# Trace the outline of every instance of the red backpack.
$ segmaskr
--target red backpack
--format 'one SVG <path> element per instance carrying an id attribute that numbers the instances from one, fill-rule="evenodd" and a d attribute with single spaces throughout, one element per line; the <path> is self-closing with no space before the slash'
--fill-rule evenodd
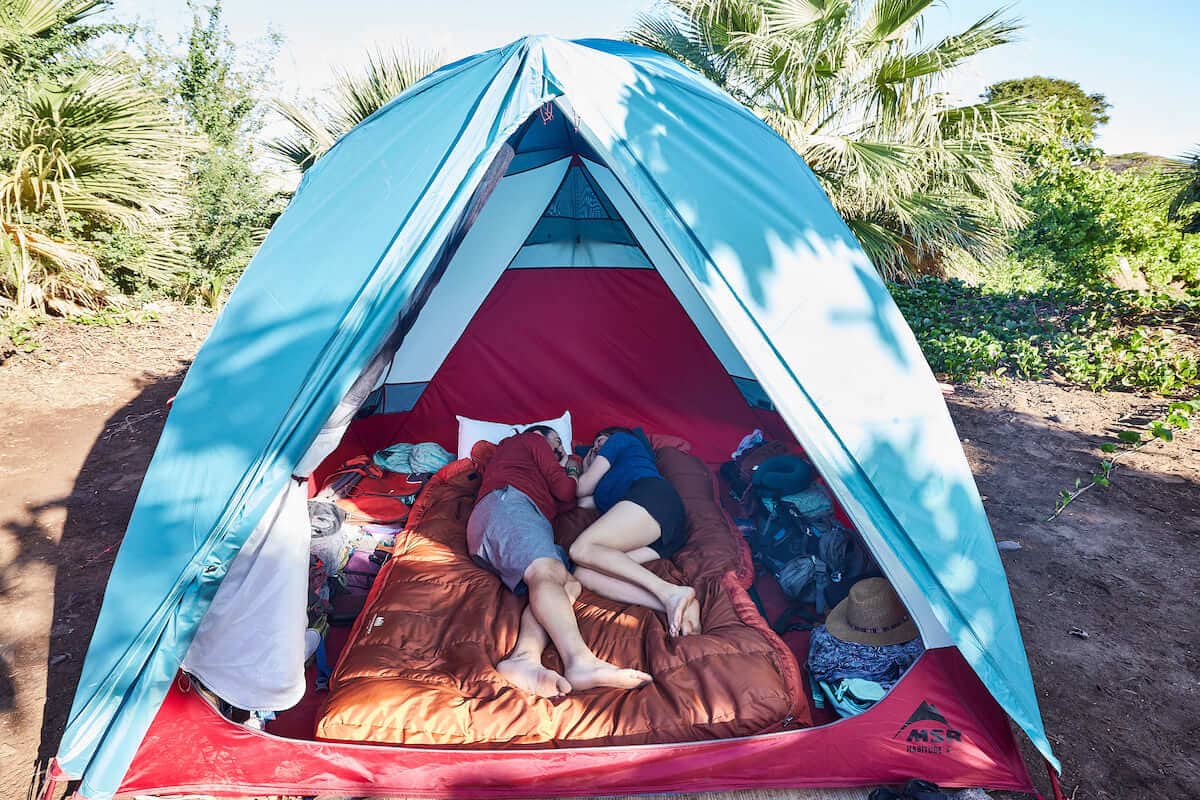
<path id="1" fill-rule="evenodd" d="M 347 521 L 353 524 L 402 524 L 406 521 L 416 496 L 422 487 L 422 483 L 409 481 L 406 474 L 389 472 L 374 464 L 370 456 L 364 455 L 349 460 L 326 479 L 318 498 L 331 500 L 347 513 Z"/>

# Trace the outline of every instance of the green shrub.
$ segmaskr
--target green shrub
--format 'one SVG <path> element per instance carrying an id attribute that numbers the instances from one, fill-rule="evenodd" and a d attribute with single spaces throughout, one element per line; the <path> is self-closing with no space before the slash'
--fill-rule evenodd
<path id="1" fill-rule="evenodd" d="M 1054 284 L 1053 278 L 1058 269 L 1051 260 L 1028 257 L 1022 259 L 1010 254 L 984 263 L 968 258 L 957 257 L 949 260 L 943 266 L 948 277 L 956 277 L 985 291 L 995 293 L 1028 293 L 1040 291 Z"/>
<path id="2" fill-rule="evenodd" d="M 1017 261 L 1037 268 L 1053 282 L 1064 286 L 1093 285 L 1108 281 L 1124 259 L 1132 269 L 1143 274 L 1151 288 L 1162 289 L 1173 285 L 1200 290 L 1200 236 L 1183 236 L 1177 223 L 1170 222 L 1155 189 L 1162 182 L 1161 170 L 1153 165 L 1129 168 L 1117 173 L 1103 165 L 1100 151 L 1069 152 L 1060 148 L 1041 148 L 1032 157 L 1031 177 L 1020 187 L 1023 208 L 1032 216 L 1028 224 L 1012 238 L 1013 255 Z"/>
<path id="3" fill-rule="evenodd" d="M 36 328 L 44 322 L 44 317 L 22 314 L 0 316 L 0 364 L 14 353 L 30 353 L 41 345 L 34 335 Z"/>
<path id="4" fill-rule="evenodd" d="M 933 370 L 956 382 L 974 380 L 984 375 L 1041 378 L 1053 370 L 1072 382 L 1096 390 L 1108 388 L 1140 389 L 1166 394 L 1187 394 L 1194 390 L 1200 370 L 1200 350 L 1194 340 L 1173 330 L 1181 323 L 1200 318 L 1200 301 L 1184 301 L 1162 294 L 1141 294 L 1104 287 L 1090 289 L 1053 287 L 1031 292 L 1001 291 L 970 285 L 958 279 L 942 280 L 928 276 L 906 285 L 892 285 L 892 294 L 910 324 Z"/>
<path id="5" fill-rule="evenodd" d="M 1167 395 L 1175 394 L 1195 386 L 1198 374 L 1198 363 L 1196 357 L 1177 351 L 1173 346 L 1174 335 L 1170 332 L 1140 326 L 1126 333 L 1111 331 L 1098 333 L 1084 340 L 1058 346 L 1057 358 L 1064 375 L 1070 380 L 1096 390 L 1115 386 L 1148 389 Z"/>

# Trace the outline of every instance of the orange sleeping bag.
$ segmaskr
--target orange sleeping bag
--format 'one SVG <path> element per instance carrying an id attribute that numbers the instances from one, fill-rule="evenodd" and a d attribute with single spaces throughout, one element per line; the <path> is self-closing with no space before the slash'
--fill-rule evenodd
<path id="1" fill-rule="evenodd" d="M 514 645 L 524 601 L 506 590 L 495 575 L 473 564 L 466 550 L 465 528 L 481 480 L 477 463 L 467 458 L 449 465 L 431 480 L 414 507 L 407 530 L 398 536 L 394 555 L 381 572 L 331 679 L 331 692 L 318 718 L 317 738 L 429 746 L 486 748 L 624 745 L 688 741 L 750 735 L 809 721 L 795 718 L 805 708 L 797 662 L 780 639 L 771 632 L 744 590 L 753 576 L 747 549 L 716 503 L 711 473 L 700 460 L 669 447 L 658 451 L 659 468 L 681 493 L 688 515 L 688 544 L 670 561 L 659 560 L 647 565 L 668 580 L 695 585 L 702 609 L 702 634 L 669 639 L 662 616 L 643 608 L 615 603 L 585 591 L 576 607 L 583 636 L 599 658 L 652 673 L 655 683 L 633 691 L 598 689 L 577 692 L 555 701 L 527 696 L 504 681 L 493 667 Z M 558 518 L 555 535 L 565 547 L 595 518 L 595 512 L 577 509 Z M 552 646 L 543 659 L 549 667 L 562 669 Z"/>

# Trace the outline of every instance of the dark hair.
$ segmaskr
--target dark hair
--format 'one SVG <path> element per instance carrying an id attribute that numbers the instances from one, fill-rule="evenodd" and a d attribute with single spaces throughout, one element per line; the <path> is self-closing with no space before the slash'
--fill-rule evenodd
<path id="1" fill-rule="evenodd" d="M 611 436 L 617 433 L 622 433 L 633 434 L 633 432 L 630 428 L 621 426 L 612 426 L 601 429 L 597 432 L 593 438 L 594 439 L 600 436 Z"/>
<path id="2" fill-rule="evenodd" d="M 606 436 L 610 437 L 618 433 L 624 433 L 629 435 L 639 442 L 650 455 L 654 456 L 655 451 L 653 446 L 646 434 L 640 427 L 632 429 L 621 426 L 610 426 L 597 432 L 593 440 L 601 436 Z"/>
<path id="3" fill-rule="evenodd" d="M 554 429 L 546 425 L 534 425 L 525 429 L 524 433 L 534 432 L 544 436 L 551 433 L 557 433 Z"/>

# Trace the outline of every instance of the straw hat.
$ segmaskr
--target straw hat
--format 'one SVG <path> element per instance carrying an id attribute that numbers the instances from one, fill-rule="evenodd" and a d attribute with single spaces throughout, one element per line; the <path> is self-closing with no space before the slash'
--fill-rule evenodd
<path id="1" fill-rule="evenodd" d="M 918 630 L 890 583 L 885 578 L 870 578 L 855 583 L 846 598 L 829 612 L 825 624 L 828 631 L 839 640 L 873 646 L 897 644 L 909 641 L 918 636 Z"/>

